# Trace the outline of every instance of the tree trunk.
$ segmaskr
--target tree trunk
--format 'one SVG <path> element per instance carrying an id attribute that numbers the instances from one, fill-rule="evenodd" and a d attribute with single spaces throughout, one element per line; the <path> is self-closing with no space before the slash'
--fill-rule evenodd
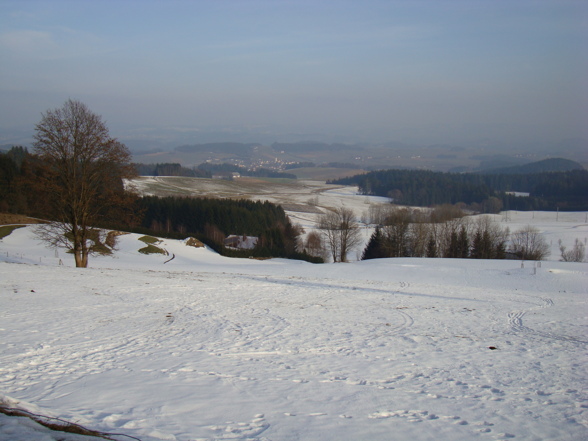
<path id="1" fill-rule="evenodd" d="M 84 263 L 84 259 L 82 254 L 81 251 L 77 250 L 79 251 L 74 251 L 74 255 L 76 267 L 81 268 L 85 268 L 87 265 L 87 258 L 85 259 L 86 261 L 85 265 Z"/>
<path id="2" fill-rule="evenodd" d="M 76 267 L 79 268 L 86 268 L 88 264 L 88 257 L 89 251 L 86 244 L 86 240 L 83 236 L 81 228 L 74 228 L 72 232 L 73 240 L 73 249 Z"/>

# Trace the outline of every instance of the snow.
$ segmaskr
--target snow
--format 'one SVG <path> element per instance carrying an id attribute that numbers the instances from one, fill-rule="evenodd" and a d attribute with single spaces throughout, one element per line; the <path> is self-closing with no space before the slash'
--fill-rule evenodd
<path id="1" fill-rule="evenodd" d="M 230 248 L 237 249 L 241 249 L 252 250 L 257 246 L 258 238 L 253 236 L 230 235 L 225 238 L 225 247 Z"/>
<path id="2" fill-rule="evenodd" d="M 504 193 L 508 194 L 513 195 L 517 197 L 529 197 L 530 195 L 530 193 L 526 192 L 518 192 L 512 191 L 508 192 L 508 191 Z"/>
<path id="3" fill-rule="evenodd" d="M 588 263 L 559 263 L 558 239 L 571 246 L 574 239 L 588 236 L 585 213 L 507 213 L 494 218 L 512 230 L 530 223 L 541 229 L 555 250 L 546 262 L 442 259 L 388 259 L 324 265 L 281 259 L 263 260 L 223 258 L 206 248 L 191 248 L 182 241 L 164 240 L 158 245 L 176 257 L 138 254 L 144 244 L 133 234 L 121 236 L 118 250 L 113 256 L 91 257 L 89 269 L 74 269 L 71 255 L 43 247 L 33 235 L 32 227 L 18 229 L 0 241 L 0 401 L 38 413 L 61 418 L 98 431 L 130 435 L 145 441 L 168 440 L 440 440 L 588 440 Z M 81 437 L 50 432 L 25 418 L 0 416 L 0 440 L 77 440 Z"/>

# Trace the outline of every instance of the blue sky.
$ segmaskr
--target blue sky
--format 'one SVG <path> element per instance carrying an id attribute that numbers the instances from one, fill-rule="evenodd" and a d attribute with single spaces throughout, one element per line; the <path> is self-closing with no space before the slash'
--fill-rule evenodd
<path id="1" fill-rule="evenodd" d="M 158 130 L 193 132 L 197 143 L 199 130 L 253 131 L 273 134 L 279 142 L 290 134 L 330 134 L 341 140 L 400 140 L 430 143 L 463 143 L 487 137 L 509 141 L 587 137 L 588 1 L 549 0 L 387 1 L 292 0 L 170 1 L 0 0 L 0 134 L 15 129 L 32 131 L 44 111 L 61 106 L 68 98 L 80 99 L 107 121 L 113 135 L 123 138 L 138 133 L 157 135 Z"/>

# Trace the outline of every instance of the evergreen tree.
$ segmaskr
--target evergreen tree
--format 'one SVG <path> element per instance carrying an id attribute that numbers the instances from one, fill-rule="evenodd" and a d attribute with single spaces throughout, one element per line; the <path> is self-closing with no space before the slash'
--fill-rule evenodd
<path id="1" fill-rule="evenodd" d="M 381 231 L 379 227 L 372 234 L 368 243 L 366 247 L 363 252 L 361 260 L 375 259 L 380 258 L 389 257 L 385 251 L 383 246 L 384 238 Z"/>
<path id="2" fill-rule="evenodd" d="M 477 259 L 481 259 L 482 257 L 481 251 L 482 245 L 482 239 L 480 230 L 477 230 L 475 234 L 473 241 L 471 257 Z"/>
<path id="3" fill-rule="evenodd" d="M 458 239 L 457 244 L 457 257 L 464 258 L 468 258 L 470 253 L 470 248 L 468 235 L 465 226 L 462 226 Z"/>
<path id="4" fill-rule="evenodd" d="M 488 230 L 484 230 L 482 234 L 482 240 L 483 252 L 482 254 L 484 259 L 490 259 L 494 257 L 494 249 Z"/>
<path id="5" fill-rule="evenodd" d="M 436 242 L 433 236 L 434 235 L 430 235 L 429 240 L 427 244 L 427 249 L 426 256 L 430 258 L 434 258 L 438 257 L 437 246 Z"/>
<path id="6" fill-rule="evenodd" d="M 484 229 L 483 231 L 478 230 L 475 235 L 474 240 L 472 254 L 472 258 L 483 259 L 490 259 L 495 258 L 497 249 L 493 244 L 488 230 Z"/>
<path id="7" fill-rule="evenodd" d="M 455 258 L 460 257 L 459 254 L 460 254 L 459 247 L 459 241 L 457 232 L 455 230 L 451 232 L 450 239 L 449 247 L 448 248 L 445 257 L 450 258 Z"/>
<path id="8" fill-rule="evenodd" d="M 496 259 L 505 259 L 506 257 L 506 245 L 505 241 L 499 241 L 496 246 L 494 250 L 494 256 L 492 256 Z"/>

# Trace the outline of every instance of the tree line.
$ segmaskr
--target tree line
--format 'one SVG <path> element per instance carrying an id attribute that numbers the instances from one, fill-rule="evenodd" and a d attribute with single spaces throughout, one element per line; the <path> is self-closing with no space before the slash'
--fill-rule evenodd
<path id="1" fill-rule="evenodd" d="M 362 260 L 386 257 L 430 257 L 494 259 L 503 259 L 507 257 L 507 243 L 510 233 L 507 227 L 505 230 L 485 216 L 476 218 L 473 222 L 470 217 L 459 217 L 439 222 L 432 213 L 414 209 L 398 208 L 391 211 L 386 217 L 383 224 L 377 226 L 362 254 Z M 526 252 L 524 256 L 512 252 L 509 257 L 531 259 L 530 253 Z M 546 256 L 534 256 L 537 258 Z"/>
<path id="2" fill-rule="evenodd" d="M 503 228 L 492 220 L 489 216 L 470 217 L 454 206 L 444 205 L 431 210 L 393 206 L 384 207 L 380 206 L 366 214 L 362 221 L 365 224 L 377 225 L 361 255 L 361 260 L 402 257 L 500 259 L 542 260 L 549 255 L 550 249 L 544 238 L 536 228 L 529 225 L 511 233 L 508 228 Z M 361 225 L 349 208 L 340 207 L 322 215 L 316 231 L 312 232 L 298 245 L 311 255 L 320 256 L 325 259 L 329 258 L 334 262 L 345 262 L 349 253 L 361 242 Z M 584 257 L 584 244 L 577 240 L 571 250 L 560 244 L 563 261 L 582 261 Z"/>
<path id="3" fill-rule="evenodd" d="M 518 174 L 496 174 L 450 173 L 419 170 L 394 170 L 371 171 L 365 174 L 331 181 L 328 183 L 344 185 L 357 185 L 363 194 L 380 196 L 392 198 L 395 204 L 418 206 L 431 206 L 445 204 L 465 204 L 476 211 L 490 213 L 502 210 L 533 210 L 554 211 L 558 209 L 565 211 L 581 211 L 588 210 L 588 170 L 579 170 Z M 513 192 L 529 193 L 529 196 L 517 196 Z"/>

